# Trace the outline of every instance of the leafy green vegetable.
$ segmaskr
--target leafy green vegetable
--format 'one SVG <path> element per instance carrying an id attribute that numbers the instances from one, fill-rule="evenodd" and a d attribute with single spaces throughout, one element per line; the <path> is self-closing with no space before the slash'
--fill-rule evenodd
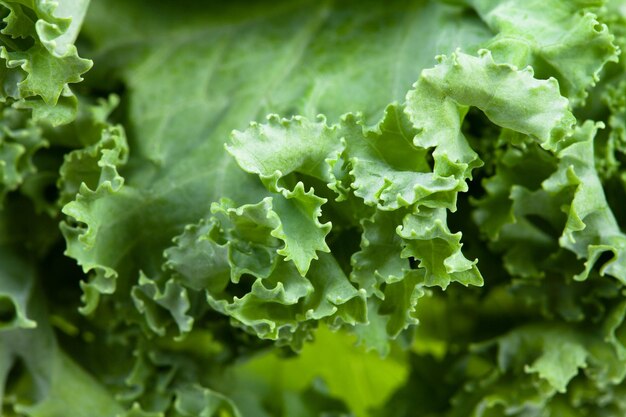
<path id="1" fill-rule="evenodd" d="M 0 81 L 0 415 L 14 417 L 109 416 L 113 417 L 380 416 L 480 417 L 621 416 L 626 412 L 626 217 L 626 67 L 619 51 L 626 49 L 626 13 L 620 0 L 427 0 L 375 2 L 238 1 L 221 4 L 191 0 L 177 2 L 60 0 L 0 1 Z"/>

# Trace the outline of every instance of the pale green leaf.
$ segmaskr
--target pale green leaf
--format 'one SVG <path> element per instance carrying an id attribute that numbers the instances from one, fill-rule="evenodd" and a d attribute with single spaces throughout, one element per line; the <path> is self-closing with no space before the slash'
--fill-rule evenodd
<path id="1" fill-rule="evenodd" d="M 554 76 L 559 82 L 561 93 L 575 104 L 585 100 L 589 88 L 595 85 L 605 64 L 616 61 L 619 51 L 607 26 L 599 22 L 596 14 L 599 10 L 599 2 L 560 0 L 533 0 L 520 3 L 514 0 L 470 0 L 469 2 L 485 22 L 498 35 L 484 44 L 485 48 L 491 50 L 496 61 L 509 63 L 521 67 L 532 66 L 539 77 Z"/>

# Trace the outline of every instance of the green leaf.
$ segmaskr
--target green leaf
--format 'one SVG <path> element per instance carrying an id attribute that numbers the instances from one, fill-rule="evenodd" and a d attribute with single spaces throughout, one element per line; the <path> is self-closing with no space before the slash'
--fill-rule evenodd
<path id="1" fill-rule="evenodd" d="M 312 265 L 305 277 L 299 272 L 295 263 L 282 256 L 280 243 L 282 219 L 273 209 L 273 199 L 267 198 L 256 204 L 233 208 L 228 200 L 213 206 L 213 217 L 194 226 L 188 226 L 183 234 L 175 240 L 177 245 L 165 251 L 168 259 L 166 267 L 176 272 L 173 279 L 194 290 L 205 290 L 209 304 L 215 309 L 236 319 L 243 327 L 259 336 L 299 346 L 306 337 L 315 321 L 323 319 L 333 324 L 363 322 L 366 313 L 363 294 L 355 289 L 330 255 L 324 255 Z"/>
<path id="2" fill-rule="evenodd" d="M 284 190 L 282 193 L 285 199 L 278 198 L 274 199 L 274 209 L 280 220 L 280 224 L 273 234 L 284 242 L 284 247 L 276 251 L 281 255 L 285 256 L 285 261 L 293 261 L 300 274 L 304 276 L 308 271 L 311 261 L 318 258 L 317 252 L 331 252 L 324 239 L 331 229 L 331 223 L 321 224 L 318 220 L 321 214 L 321 207 L 327 200 L 316 196 L 312 188 L 305 192 L 303 183 L 299 182 L 292 191 Z"/>
<path id="3" fill-rule="evenodd" d="M 363 232 L 361 236 L 360 250 L 351 257 L 352 272 L 349 278 L 367 292 L 368 296 L 375 294 L 380 298 L 384 298 L 380 287 L 385 283 L 389 284 L 402 280 L 405 274 L 410 268 L 409 260 L 400 256 L 403 246 L 403 240 L 396 230 L 401 224 L 402 216 L 395 213 L 376 211 L 372 217 L 363 219 L 362 224 Z"/>
<path id="4" fill-rule="evenodd" d="M 52 357 L 53 363 L 50 383 L 50 389 L 45 399 L 33 405 L 16 405 L 16 411 L 28 417 L 60 417 L 70 415 L 78 417 L 91 416 L 96 407 L 100 416 L 107 417 L 117 417 L 122 411 L 121 407 L 104 387 L 62 352 Z"/>
<path id="5" fill-rule="evenodd" d="M 80 75 L 91 68 L 91 62 L 78 57 L 74 46 L 67 56 L 59 57 L 52 55 L 44 45 L 36 45 L 23 52 L 8 52 L 5 48 L 0 56 L 6 60 L 7 68 L 21 68 L 27 75 L 25 79 L 18 84 L 21 97 L 39 96 L 47 106 L 55 106 L 67 84 L 83 81 Z"/>
<path id="6" fill-rule="evenodd" d="M 433 153 L 435 161 L 435 173 L 469 176 L 465 173 L 480 164 L 476 155 L 470 148 L 461 131 L 461 122 L 468 106 L 477 107 L 496 125 L 531 136 L 547 150 L 556 150 L 571 129 L 575 119 L 569 109 L 569 101 L 560 95 L 557 81 L 552 78 L 545 80 L 534 79 L 531 66 L 521 70 L 511 65 L 495 63 L 489 51 L 481 50 L 477 58 L 460 52 L 448 56 L 439 57 L 439 64 L 433 68 L 423 71 L 414 89 L 407 96 L 407 112 L 411 121 L 421 133 L 413 140 L 417 146 L 438 147 Z"/>
<path id="7" fill-rule="evenodd" d="M 189 4 L 189 8 L 177 9 L 168 4 L 148 7 L 134 3 L 91 4 L 82 33 L 97 66 L 83 85 L 95 91 L 109 91 L 112 77 L 125 87 L 119 116 L 129 133 L 130 157 L 123 170 L 124 184 L 120 190 L 102 185 L 95 194 L 84 192 L 64 210 L 81 223 L 64 228 L 69 254 L 89 270 L 99 270 L 86 288 L 90 307 L 84 311 L 94 311 L 98 293 L 112 293 L 114 279 L 127 290 L 138 282 L 140 269 L 163 289 L 161 278 L 162 253 L 185 227 L 209 216 L 211 204 L 226 196 L 239 206 L 260 201 L 269 195 L 251 175 L 246 175 L 224 151 L 223 144 L 233 129 L 244 129 L 253 120 L 262 121 L 267 113 L 302 114 L 313 120 L 318 113 L 326 114 L 331 124 L 347 111 L 363 112 L 363 120 L 377 120 L 389 102 L 401 99 L 422 68 L 432 65 L 434 55 L 448 51 L 460 44 L 475 45 L 491 36 L 477 17 L 464 14 L 460 8 L 418 1 L 408 4 L 399 2 L 392 5 L 374 4 L 367 11 L 355 3 L 329 4 L 295 3 L 269 10 L 259 5 L 234 5 L 224 8 L 209 4 Z M 311 184 L 301 176 L 330 174 L 326 166 L 320 171 L 308 164 L 312 173 L 292 173 L 279 184 L 292 191 L 300 179 L 305 186 L 297 198 L 275 197 L 274 211 L 282 210 L 285 241 L 293 242 L 306 234 L 308 244 L 300 248 L 291 242 L 284 253 L 298 263 L 299 274 L 307 272 L 326 249 L 327 219 L 313 219 L 322 200 L 336 198 L 323 184 Z M 275 148 L 261 146 L 249 155 L 280 155 Z M 287 223 L 289 218 L 302 218 L 305 212 L 307 230 Z M 124 300 L 116 305 L 127 305 L 128 293 L 103 298 Z M 328 156 L 320 149 L 315 158 L 338 158 L 332 151 Z M 223 21 L 232 22 L 233 31 L 224 31 Z M 312 187 L 319 198 L 305 197 Z M 176 46 L 162 39 L 179 40 Z M 290 152 L 289 147 L 281 147 L 280 152 Z M 281 166 L 284 176 L 290 171 Z M 300 139 L 293 134 L 294 145 Z M 374 20 L 381 26 L 371 27 Z"/>
<path id="8" fill-rule="evenodd" d="M 411 326 L 419 324 L 419 320 L 415 317 L 416 307 L 420 299 L 425 293 L 423 286 L 425 271 L 421 270 L 407 272 L 401 280 L 387 284 L 381 298 L 371 296 L 368 301 L 368 323 L 358 324 L 354 327 L 354 332 L 359 338 L 359 343 L 370 349 L 375 349 L 383 356 L 387 355 L 391 348 L 391 341 L 399 336 Z"/>
<path id="9" fill-rule="evenodd" d="M 619 50 L 613 41 L 614 37 L 593 12 L 597 12 L 602 2 L 561 0 L 529 1 L 522 4 L 513 0 L 470 0 L 469 2 L 485 22 L 497 35 L 483 46 L 492 51 L 496 61 L 509 63 L 519 67 L 532 66 L 540 79 L 551 75 L 558 80 L 562 95 L 570 99 L 573 105 L 583 102 L 587 96 L 587 90 L 597 83 L 601 69 L 609 62 L 616 62 Z"/>
<path id="10" fill-rule="evenodd" d="M 621 231 L 616 219 L 608 204 L 594 164 L 594 139 L 597 129 L 602 126 L 589 121 L 577 129 L 571 140 L 571 144 L 558 153 L 559 161 L 559 170 L 544 182 L 544 188 L 554 193 L 571 186 L 575 190 L 572 202 L 567 209 L 567 222 L 559 241 L 560 245 L 570 250 L 579 257 L 587 259 L 584 270 L 574 278 L 581 280 L 585 280 L 603 252 L 612 252 L 612 258 L 602 265 L 599 272 L 613 276 L 622 282 L 626 281 L 626 235 Z"/>
<path id="11" fill-rule="evenodd" d="M 187 291 L 182 286 L 175 282 L 171 281 L 167 282 L 163 291 L 158 286 L 154 281 L 142 274 L 141 274 L 137 285 L 132 289 L 131 294 L 136 308 L 145 318 L 150 329 L 160 336 L 165 336 L 169 317 L 163 318 L 163 311 L 155 306 L 159 306 L 169 311 L 171 316 L 175 321 L 181 333 L 189 332 L 193 325 L 194 319 L 187 314 L 190 307 L 190 303 Z"/>
<path id="12" fill-rule="evenodd" d="M 432 175 L 429 150 L 413 143 L 413 139 L 418 132 L 399 106 L 393 105 L 387 107 L 383 119 L 371 130 L 358 127 L 362 123 L 350 116 L 344 117 L 346 149 L 343 156 L 352 166 L 350 173 L 354 178 L 352 185 L 355 195 L 363 199 L 367 205 L 376 205 L 383 210 L 392 210 L 416 204 L 428 199 L 434 200 L 438 194 L 443 194 L 447 191 L 460 191 L 464 189 L 453 177 Z M 356 133 L 350 134 L 353 129 Z"/>
<path id="13" fill-rule="evenodd" d="M 10 253 L 4 246 L 1 255 L 11 255 L 11 264 L 3 262 L 6 275 L 2 281 L 5 288 L 18 283 L 22 288 L 15 287 L 12 295 L 17 305 L 17 319 L 13 326 L 0 328 L 0 394 L 3 410 L 7 410 L 10 415 L 21 415 L 29 417 L 59 417 L 69 415 L 80 417 L 92 415 L 95 406 L 102 417 L 113 417 L 122 411 L 121 407 L 104 387 L 83 369 L 59 347 L 49 320 L 49 314 L 46 310 L 43 292 L 37 283 L 37 274 L 32 267 L 32 261 L 23 255 L 16 252 Z M 22 314 L 28 315 L 28 321 Z"/>
<path id="14" fill-rule="evenodd" d="M 499 339 L 498 364 L 502 370 L 523 366 L 526 373 L 537 373 L 539 377 L 545 379 L 557 392 L 564 392 L 568 384 L 581 368 L 586 368 L 588 363 L 593 361 L 589 358 L 593 353 L 593 344 L 598 343 L 595 335 L 585 335 L 563 327 L 544 325 L 538 325 L 519 329 Z"/>
<path id="15" fill-rule="evenodd" d="M 272 191 L 277 191 L 283 188 L 278 185 L 280 179 L 294 173 L 308 175 L 326 182 L 332 181 L 333 177 L 332 172 L 327 161 L 336 159 L 342 148 L 338 135 L 336 127 L 328 127 L 323 119 L 318 122 L 312 122 L 300 116 L 289 119 L 281 119 L 276 115 L 269 115 L 266 123 L 260 124 L 253 122 L 244 132 L 234 131 L 231 137 L 231 143 L 225 146 L 229 153 L 234 156 L 241 168 L 246 171 L 260 176 L 266 186 Z"/>
<path id="16" fill-rule="evenodd" d="M 406 258 L 413 257 L 419 261 L 418 267 L 425 269 L 424 285 L 429 286 L 438 286 L 444 289 L 452 282 L 458 282 L 466 286 L 471 285 L 483 286 L 483 279 L 476 266 L 478 260 L 470 261 L 461 253 L 461 233 L 452 234 L 446 224 L 446 211 L 442 209 L 424 209 L 418 212 L 409 214 L 403 219 L 403 223 L 398 232 L 406 244 L 401 256 Z"/>
<path id="17" fill-rule="evenodd" d="M 6 25 L 1 32 L 4 46 L 0 49 L 0 56 L 4 61 L 6 68 L 3 75 L 5 81 L 1 94 L 4 102 L 8 99 L 16 100 L 16 107 L 33 109 L 33 120 L 44 121 L 55 126 L 71 122 L 75 116 L 77 103 L 67 84 L 83 81 L 81 75 L 91 68 L 93 62 L 79 57 L 74 44 L 90 0 L 79 0 L 62 2 L 60 7 L 56 2 L 45 0 L 36 2 L 6 1 L 1 3 L 9 12 L 5 19 Z"/>
<path id="18" fill-rule="evenodd" d="M 27 261 L 19 252 L 7 245 L 2 245 L 0 248 L 0 264 L 2 267 L 0 274 L 2 278 L 0 281 L 0 332 L 4 329 L 21 328 L 33 328 L 37 325 L 28 314 L 27 307 L 31 297 L 33 289 L 35 272 L 32 263 Z"/>
<path id="19" fill-rule="evenodd" d="M 555 80 L 542 81 L 533 78 L 531 69 L 519 71 L 513 66 L 496 64 L 486 50 L 477 58 L 458 52 L 450 57 L 440 57 L 440 64 L 433 69 L 424 71 L 407 98 L 403 113 L 396 105 L 389 106 L 382 121 L 373 128 L 366 128 L 358 116 L 348 114 L 337 124 L 329 127 L 323 119 L 315 124 L 301 117 L 282 122 L 273 115 L 265 126 L 254 124 L 244 132 L 234 134 L 231 152 L 245 170 L 259 175 L 270 192 L 279 193 L 284 191 L 278 184 L 285 174 L 300 173 L 306 177 L 298 177 L 312 185 L 325 182 L 328 188 L 336 191 L 339 177 L 343 185 L 335 206 L 340 208 L 351 192 L 366 205 L 375 205 L 382 210 L 397 210 L 401 207 L 413 207 L 410 212 L 391 215 L 375 214 L 374 226 L 363 223 L 362 251 L 353 256 L 351 279 L 369 294 L 385 299 L 380 285 L 400 282 L 407 277 L 408 267 L 403 259 L 416 259 L 419 273 L 406 283 L 405 294 L 393 293 L 394 308 L 387 300 L 383 307 L 372 301 L 372 320 L 378 327 L 385 326 L 391 338 L 416 321 L 410 316 L 420 292 L 415 289 L 420 277 L 424 285 L 445 288 L 454 281 L 467 285 L 483 285 L 483 279 L 476 266 L 477 260 L 470 261 L 461 253 L 460 233 L 452 234 L 447 225 L 447 210 L 456 210 L 457 193 L 467 190 L 466 180 L 472 177 L 472 170 L 482 164 L 462 133 L 462 122 L 470 105 L 478 107 L 495 123 L 523 135 L 531 135 L 537 143 L 550 150 L 562 147 L 575 120 L 568 108 L 567 100 L 560 95 Z M 369 332 L 360 327 L 363 339 L 380 348 L 380 330 Z M 285 160 L 286 170 L 284 174 L 277 167 Z M 370 249 L 371 239 L 379 240 Z M 312 144 L 320 144 L 312 153 Z M 499 86 L 495 91 L 491 87 L 492 83 Z M 521 83 L 528 88 L 519 89 Z"/>
<path id="20" fill-rule="evenodd" d="M 33 156 L 40 150 L 48 146 L 48 142 L 43 136 L 41 127 L 32 122 L 26 112 L 10 107 L 2 106 L 0 122 L 0 205 L 3 201 L 7 193 L 18 189 L 28 177 L 36 173 L 36 168 L 33 162 Z"/>
<path id="21" fill-rule="evenodd" d="M 352 412 L 359 417 L 368 415 L 368 409 L 380 405 L 398 387 L 403 385 L 407 376 L 407 370 L 402 364 L 403 353 L 395 352 L 391 360 L 383 360 L 375 352 L 366 352 L 362 349 L 355 349 L 353 337 L 340 332 L 333 332 L 323 328 L 316 333 L 315 341 L 306 345 L 297 357 L 283 358 L 271 353 L 267 353 L 254 358 L 250 361 L 239 365 L 232 370 L 240 381 L 256 382 L 253 392 L 268 390 L 270 395 L 276 397 L 279 393 L 302 390 L 308 386 L 314 378 L 320 377 L 326 382 L 329 394 L 343 398 Z M 245 392 L 245 388 L 235 386 L 233 389 Z M 273 415 L 282 415 L 286 416 L 291 414 L 274 413 Z M 234 392 L 235 399 L 242 394 Z"/>
<path id="22" fill-rule="evenodd" d="M 97 307 L 99 293 L 110 293 L 114 291 L 117 272 L 98 259 L 103 254 L 93 249 L 102 233 L 100 229 L 107 226 L 102 221 L 101 213 L 109 212 L 109 208 L 102 204 L 102 196 L 114 194 L 122 187 L 124 180 L 118 173 L 118 166 L 125 164 L 128 156 L 128 149 L 124 132 L 120 126 L 109 126 L 101 130 L 101 137 L 98 143 L 70 153 L 61 169 L 63 185 L 65 189 L 76 189 L 76 184 L 80 182 L 79 191 L 75 199 L 63 207 L 63 213 L 69 216 L 68 221 L 62 222 L 61 229 L 67 242 L 66 254 L 75 258 L 82 267 L 84 272 L 95 271 L 89 282 L 83 284 L 84 294 L 84 312 L 88 313 Z M 125 203 L 117 210 L 120 214 L 132 206 L 132 196 L 121 196 L 117 198 Z M 105 256 L 116 257 L 118 254 L 107 251 Z M 120 242 L 129 235 L 113 237 Z M 90 178 L 81 176 L 88 172 Z"/>
<path id="23" fill-rule="evenodd" d="M 491 242 L 490 248 L 496 252 L 504 253 L 504 266 L 511 275 L 517 277 L 541 277 L 557 269 L 552 266 L 552 258 L 559 249 L 557 238 L 565 226 L 566 217 L 561 208 L 571 200 L 572 193 L 565 191 L 558 193 L 548 192 L 542 188 L 542 183 L 558 169 L 558 159 L 552 154 L 542 149 L 537 144 L 529 143 L 524 148 L 510 147 L 498 153 L 494 174 L 482 182 L 487 192 L 485 196 L 472 202 L 476 208 L 472 216 L 483 234 L 487 236 Z"/>
<path id="24" fill-rule="evenodd" d="M 209 389 L 196 386 L 191 386 L 179 389 L 176 394 L 176 400 L 174 405 L 176 412 L 176 417 L 211 417 L 215 416 L 224 417 L 241 417 L 241 415 L 231 400 L 227 398 L 223 395 Z"/>
<path id="25" fill-rule="evenodd" d="M 587 353 L 581 344 L 559 341 L 558 343 L 552 344 L 547 344 L 547 348 L 539 358 L 525 369 L 529 372 L 536 372 L 540 377 L 545 379 L 559 392 L 564 393 L 569 382 L 578 372 L 580 368 L 584 368 L 586 364 Z"/>

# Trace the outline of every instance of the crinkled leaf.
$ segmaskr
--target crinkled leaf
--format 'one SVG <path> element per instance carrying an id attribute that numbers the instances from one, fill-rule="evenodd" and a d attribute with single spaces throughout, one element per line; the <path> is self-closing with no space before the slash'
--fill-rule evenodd
<path id="1" fill-rule="evenodd" d="M 402 252 L 403 257 L 413 257 L 418 263 L 419 268 L 423 268 L 425 272 L 424 283 L 428 286 L 437 285 L 444 289 L 452 282 L 458 282 L 464 285 L 483 285 L 483 279 L 476 265 L 479 260 L 469 261 L 461 252 L 461 233 L 452 234 L 446 224 L 446 211 L 442 209 L 424 209 L 416 213 L 409 214 L 403 219 L 403 223 L 398 232 L 405 242 L 405 247 Z"/>
<path id="2" fill-rule="evenodd" d="M 70 217 L 70 221 L 62 223 L 61 228 L 68 243 L 66 254 L 77 259 L 85 272 L 95 271 L 94 276 L 83 287 L 85 291 L 85 313 L 96 308 L 99 293 L 110 293 L 114 291 L 116 271 L 104 264 L 100 257 L 117 258 L 117 252 L 92 250 L 97 244 L 96 237 L 107 231 L 107 225 L 102 222 L 101 214 L 105 212 L 109 213 L 110 208 L 102 204 L 102 196 L 115 194 L 122 186 L 125 180 L 117 173 L 118 166 L 124 164 L 129 155 L 124 132 L 118 125 L 102 129 L 100 141 L 93 145 L 70 153 L 62 170 L 62 180 L 67 188 L 76 188 L 76 182 L 80 183 L 79 190 L 75 200 L 64 206 L 63 212 Z M 123 192 L 116 195 L 121 204 L 117 206 L 119 215 L 133 207 L 133 196 Z M 117 240 L 118 244 L 126 240 L 131 234 L 109 236 Z M 74 175 L 86 172 L 90 172 L 89 176 L 73 178 Z"/>
<path id="3" fill-rule="evenodd" d="M 236 159 L 241 168 L 248 172 L 259 175 L 266 185 L 273 191 L 279 189 L 276 184 L 281 178 L 293 173 L 308 175 L 330 183 L 333 176 L 327 160 L 336 158 L 342 148 L 335 127 L 328 127 L 324 121 L 314 122 L 299 116 L 293 118 L 289 120 L 281 119 L 276 115 L 269 115 L 266 123 L 261 124 L 253 123 L 245 131 L 233 133 L 227 149 Z"/>
<path id="4" fill-rule="evenodd" d="M 573 199 L 567 211 L 567 222 L 559 243 L 573 252 L 579 257 L 587 259 L 584 270 L 576 279 L 585 279 L 603 252 L 611 252 L 612 256 L 601 268 L 601 273 L 609 274 L 622 281 L 626 280 L 626 235 L 621 231 L 613 213 L 608 205 L 594 162 L 593 142 L 598 126 L 588 121 L 578 129 L 572 139 L 573 143 L 558 153 L 560 162 L 558 171 L 544 182 L 544 187 L 553 193 L 572 186 L 575 190 Z"/>
<path id="5" fill-rule="evenodd" d="M 16 326 L 0 329 L 0 394 L 3 410 L 7 410 L 10 415 L 23 415 L 29 417 L 59 417 L 67 415 L 82 417 L 91 415 L 96 406 L 102 416 L 113 417 L 123 410 L 104 387 L 61 350 L 49 321 L 42 292 L 35 281 L 36 273 L 29 265 L 29 259 L 17 253 L 12 253 L 12 264 L 6 266 L 14 269 L 7 278 L 9 284 L 16 279 L 23 282 L 23 288 L 17 298 L 21 299 L 17 313 L 23 308 L 30 319 L 25 327 L 18 322 Z M 15 270 L 18 260 L 22 262 L 21 268 Z M 6 247 L 1 253 L 6 254 Z M 7 380 L 10 374 L 11 380 Z"/>
<path id="6" fill-rule="evenodd" d="M 262 120 L 267 113 L 302 114 L 311 117 L 324 112 L 332 122 L 348 110 L 364 112 L 363 120 L 375 120 L 392 100 L 400 100 L 421 69 L 431 65 L 433 56 L 461 45 L 475 45 L 490 36 L 476 16 L 466 16 L 460 8 L 418 1 L 408 6 L 415 18 L 398 25 L 407 14 L 407 3 L 377 4 L 353 14 L 355 3 L 330 5 L 297 3 L 284 10 L 241 9 L 239 4 L 226 9 L 205 3 L 178 9 L 166 4 L 145 8 L 138 4 L 125 2 L 105 7 L 95 2 L 86 18 L 84 37 L 94 45 L 92 56 L 99 64 L 87 82 L 96 89 L 110 89 L 110 75 L 126 86 L 122 118 L 127 121 L 132 153 L 124 171 L 125 184 L 121 189 L 108 191 L 105 182 L 96 194 L 82 194 L 65 210 L 86 226 L 64 228 L 71 256 L 88 268 L 101 266 L 93 282 L 103 282 L 87 289 L 90 294 L 113 291 L 112 281 L 99 276 L 119 277 L 127 289 L 137 282 L 140 270 L 157 281 L 163 261 L 161 253 L 186 226 L 208 216 L 211 203 L 228 196 L 238 205 L 257 202 L 268 196 L 255 179 L 243 173 L 222 149 L 230 131 L 244 128 L 252 120 Z M 293 242 L 287 250 L 302 273 L 325 251 L 327 227 L 313 218 L 321 199 L 301 196 L 290 200 L 289 212 L 311 218 L 306 230 L 284 224 L 285 235 L 293 240 L 305 233 L 310 242 L 301 252 Z M 281 155 L 275 147 L 260 146 L 252 155 Z M 320 184 L 310 185 L 304 181 L 306 193 L 312 188 L 319 198 L 329 197 Z M 220 18 L 233 21 L 233 32 L 224 33 Z M 182 31 L 188 33 L 177 46 L 158 39 L 176 39 Z M 307 162 L 312 171 L 301 175 L 329 175 L 326 168 L 318 170 Z M 305 153 L 294 153 L 295 149 L 279 148 L 296 156 L 293 163 Z M 97 296 L 87 295 L 91 305 L 93 310 Z M 185 16 L 192 10 L 195 17 L 192 22 Z M 297 181 L 283 185 L 292 191 Z M 129 49 L 127 39 L 138 39 Z M 395 62 L 393 71 L 388 71 L 390 61 Z M 370 22 L 380 22 L 375 31 Z M 137 20 L 128 17 L 140 15 L 144 18 Z M 126 35 L 118 36 L 122 27 Z"/>
<path id="7" fill-rule="evenodd" d="M 306 277 L 302 276 L 294 263 L 281 255 L 280 233 L 282 217 L 273 210 L 273 199 L 267 198 L 258 204 L 232 208 L 227 201 L 213 207 L 214 216 L 196 226 L 190 226 L 177 240 L 177 245 L 165 251 L 168 258 L 166 266 L 176 272 L 175 280 L 194 290 L 206 290 L 208 301 L 213 308 L 236 319 L 243 326 L 263 338 L 278 339 L 288 342 L 301 343 L 313 321 L 325 319 L 333 323 L 338 320 L 348 323 L 364 321 L 365 307 L 362 294 L 353 287 L 331 257 L 326 254 L 311 265 Z"/>
<path id="8" fill-rule="evenodd" d="M 33 157 L 36 152 L 48 145 L 48 141 L 43 137 L 41 128 L 31 121 L 25 111 L 3 106 L 1 111 L 0 134 L 0 204 L 4 199 L 6 194 L 19 188 L 29 176 L 36 172 L 36 168 L 33 162 Z"/>
<path id="9" fill-rule="evenodd" d="M 553 269 L 549 265 L 550 259 L 559 249 L 558 241 L 554 238 L 560 235 L 565 225 L 566 218 L 561 207 L 572 199 L 572 193 L 565 191 L 558 193 L 548 192 L 542 188 L 542 182 L 557 170 L 558 158 L 534 144 L 529 144 L 523 149 L 511 147 L 499 154 L 495 169 L 494 175 L 484 180 L 483 185 L 487 192 L 482 198 L 474 201 L 476 209 L 473 214 L 474 219 L 484 234 L 490 239 L 492 249 L 498 252 L 504 252 L 504 265 L 510 274 L 517 277 L 544 276 L 548 270 Z"/>
<path id="10" fill-rule="evenodd" d="M 43 160 L 50 179 L 26 174 L 21 191 L 30 197 L 56 177 L 54 158 L 79 146 L 66 157 L 58 184 L 67 217 L 63 227 L 69 253 L 88 273 L 84 286 L 87 319 L 73 314 L 74 305 L 56 300 L 57 292 L 75 295 L 78 276 L 48 281 L 59 340 L 116 395 L 131 416 L 210 414 L 291 415 L 346 414 L 338 394 L 363 415 L 368 405 L 379 405 L 389 391 L 377 386 L 365 395 L 353 395 L 365 378 L 332 368 L 328 393 L 319 385 L 303 393 L 284 388 L 227 390 L 223 370 L 272 345 L 258 337 L 301 348 L 321 320 L 336 328 L 348 323 L 364 343 L 388 354 L 400 343 L 430 360 L 410 360 L 422 391 L 401 391 L 407 401 L 384 415 L 498 416 L 624 415 L 622 316 L 620 282 L 599 275 L 618 275 L 621 263 L 620 194 L 608 191 L 624 184 L 619 150 L 599 175 L 595 174 L 593 142 L 572 131 L 572 111 L 614 51 L 610 36 L 588 11 L 599 2 L 449 2 L 326 3 L 238 4 L 111 2 L 94 4 L 82 39 L 100 67 L 82 91 L 93 97 L 116 88 L 123 98 L 114 116 L 128 131 L 128 146 L 120 128 L 97 123 L 78 135 L 44 132 L 54 148 Z M 50 98 L 61 91 L 54 108 L 36 94 L 19 103 L 53 125 L 74 117 L 66 74 L 52 65 L 33 76 L 16 67 L 0 74 L 4 85 L 18 98 L 17 82 Z M 33 39 L 43 33 L 67 53 L 77 30 L 62 25 L 31 29 L 33 14 L 16 5 L 4 29 Z M 467 194 L 481 196 L 481 185 L 469 182 L 483 163 L 487 190 L 472 224 Z M 275 116 L 236 134 L 228 156 L 222 148 L 230 133 L 269 113 L 305 115 L 282 120 Z M 464 51 L 444 57 L 437 66 L 424 72 L 405 104 L 395 104 L 437 53 L 449 53 L 458 46 Z M 49 243 L 43 244 L 36 262 L 42 270 L 49 267 Z M 614 112 L 612 147 L 619 147 L 619 110 Z M 21 249 L 40 241 L 39 234 L 15 239 Z M 321 360 L 338 352 L 314 354 L 311 369 L 318 371 Z M 279 367 L 262 368 L 263 376 L 281 378 Z M 493 46 L 495 60 L 485 51 L 473 57 L 480 44 Z M 604 117 L 592 99 L 590 109 L 574 111 Z M 67 60 L 69 72 L 80 73 L 80 61 Z M 473 3 L 479 14 L 469 11 L 458 3 Z M 374 382 L 386 381 L 384 366 Z M 351 365 L 352 351 L 339 361 Z M 535 71 L 517 70 L 530 62 Z M 478 257 L 487 286 L 476 268 Z M 347 375 L 351 383 L 331 379 Z M 490 242 L 479 240 L 479 228 Z"/>
<path id="11" fill-rule="evenodd" d="M 552 75 L 558 80 L 562 94 L 576 104 L 584 100 L 587 95 L 587 90 L 598 81 L 600 72 L 607 62 L 616 61 L 619 51 L 613 40 L 613 36 L 605 25 L 599 22 L 596 13 L 600 2 L 560 0 L 536 0 L 520 3 L 513 0 L 468 0 L 481 17 L 497 35 L 484 46 L 493 52 L 496 61 L 505 62 L 522 67 L 529 65 L 533 67 L 540 78 Z"/>
<path id="12" fill-rule="evenodd" d="M 75 117 L 77 103 L 67 84 L 83 81 L 81 75 L 91 68 L 93 62 L 79 57 L 74 44 L 90 0 L 65 1 L 60 4 L 46 0 L 35 2 L 3 1 L 1 5 L 10 11 L 4 20 L 6 25 L 2 30 L 3 46 L 0 50 L 0 55 L 6 66 L 3 76 L 5 80 L 1 95 L 4 100 L 17 100 L 17 106 L 33 109 L 33 119 L 44 120 L 54 126 L 69 123 Z"/>
<path id="13" fill-rule="evenodd" d="M 382 298 L 372 297 L 368 300 L 368 319 L 367 323 L 355 325 L 354 332 L 359 338 L 359 343 L 370 349 L 376 349 L 383 357 L 389 353 L 391 346 L 390 341 L 397 338 L 403 331 L 414 325 L 418 325 L 419 321 L 414 314 L 419 300 L 424 294 L 423 284 L 424 280 L 424 270 L 408 271 L 401 280 L 386 285 Z"/>
<path id="14" fill-rule="evenodd" d="M 352 185 L 355 195 L 363 199 L 367 205 L 375 205 L 384 210 L 394 210 L 404 206 L 411 206 L 430 195 L 455 189 L 458 185 L 454 178 L 432 175 L 432 170 L 429 150 L 414 145 L 413 139 L 418 131 L 403 112 L 402 107 L 391 105 L 386 110 L 383 118 L 371 131 L 359 127 L 359 121 L 349 116 L 344 119 L 345 128 L 348 132 L 355 130 L 356 134 L 345 133 L 346 149 L 343 156 L 351 165 L 350 173 L 354 178 Z"/>
<path id="15" fill-rule="evenodd" d="M 285 261 L 293 261 L 300 274 L 305 275 L 309 268 L 311 261 L 318 258 L 317 252 L 331 252 L 324 239 L 331 229 L 331 223 L 320 224 L 318 218 L 321 214 L 321 206 L 327 201 L 315 195 L 312 188 L 305 192 L 303 183 L 299 182 L 292 191 L 284 190 L 282 194 L 285 198 L 278 198 L 274 200 L 274 209 L 280 220 L 279 228 L 272 234 L 284 242 L 284 247 L 278 250 L 279 254 L 285 256 Z"/>
<path id="16" fill-rule="evenodd" d="M 461 122 L 468 106 L 477 107 L 496 125 L 531 136 L 547 150 L 555 150 L 570 131 L 575 119 L 569 109 L 568 100 L 560 95 L 557 81 L 553 79 L 540 80 L 533 77 L 533 71 L 530 67 L 520 70 L 509 64 L 496 64 L 488 50 L 481 50 L 478 58 L 462 53 L 440 57 L 438 65 L 431 69 L 423 71 L 414 89 L 407 95 L 407 112 L 411 121 L 420 132 L 414 140 L 416 146 L 437 147 L 433 154 L 435 161 L 435 173 L 470 176 L 464 172 L 479 165 L 476 154 L 471 150 L 461 131 Z"/>
<path id="17" fill-rule="evenodd" d="M 379 298 L 383 298 L 381 288 L 382 283 L 391 283 L 401 280 L 410 268 L 409 260 L 399 256 L 403 246 L 403 240 L 396 230 L 402 221 L 402 216 L 395 213 L 376 211 L 373 217 L 361 220 L 363 231 L 360 244 L 361 250 L 355 253 L 351 259 L 352 270 L 350 279 L 366 291 L 368 295 L 376 294 Z"/>

